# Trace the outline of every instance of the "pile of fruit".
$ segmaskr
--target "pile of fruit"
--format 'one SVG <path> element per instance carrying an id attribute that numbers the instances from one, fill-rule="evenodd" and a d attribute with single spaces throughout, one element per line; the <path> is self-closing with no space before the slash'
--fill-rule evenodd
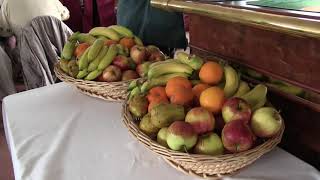
<path id="1" fill-rule="evenodd" d="M 132 79 L 136 79 L 140 77 L 144 77 L 147 67 L 153 62 L 165 60 L 165 56 L 156 46 L 150 45 L 145 47 L 140 39 L 136 36 L 128 29 L 122 26 L 117 25 L 113 25 L 108 27 L 96 27 L 90 30 L 89 33 L 81 33 L 77 32 L 71 35 L 65 45 L 61 54 L 60 67 L 64 72 L 75 78 L 80 79 L 108 82 L 124 81 Z"/>
<path id="2" fill-rule="evenodd" d="M 147 75 L 148 79 L 142 84 L 136 81 L 131 84 L 131 92 L 128 101 L 128 109 L 133 116 L 137 121 L 140 130 L 153 139 L 156 139 L 158 143 L 173 150 L 199 154 L 216 155 L 241 152 L 251 149 L 265 140 L 276 135 L 280 132 L 283 122 L 279 113 L 275 108 L 265 106 L 267 99 L 267 87 L 261 84 L 257 85 L 251 89 L 247 83 L 241 80 L 237 71 L 231 65 L 222 65 L 212 61 L 205 62 L 201 58 L 194 55 L 189 55 L 183 52 L 178 54 L 176 59 L 155 63 L 149 68 Z"/>

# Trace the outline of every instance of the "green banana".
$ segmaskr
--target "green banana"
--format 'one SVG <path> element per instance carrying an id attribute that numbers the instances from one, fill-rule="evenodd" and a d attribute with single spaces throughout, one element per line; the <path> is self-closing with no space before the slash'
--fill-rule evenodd
<path id="1" fill-rule="evenodd" d="M 81 79 L 88 75 L 89 73 L 87 69 L 85 69 L 83 70 L 78 72 L 76 79 L 77 77 L 77 79 Z"/>
<path id="2" fill-rule="evenodd" d="M 85 69 L 87 68 L 89 63 L 88 60 L 88 53 L 91 47 L 87 48 L 80 58 L 78 62 L 79 68 L 80 71 Z"/>
<path id="3" fill-rule="evenodd" d="M 118 50 L 117 51 L 117 46 L 115 45 L 111 45 L 108 50 L 105 56 L 103 57 L 98 66 L 98 70 L 99 70 L 103 71 L 107 66 L 111 64 L 114 58 L 117 54 Z"/>
<path id="4" fill-rule="evenodd" d="M 124 45 L 118 44 L 115 45 L 118 47 L 118 54 L 120 55 L 129 56 L 130 52 L 129 54 L 129 49 L 128 48 L 123 46 Z"/>
<path id="5" fill-rule="evenodd" d="M 92 29 L 89 32 L 90 35 L 97 36 L 104 36 L 112 40 L 120 41 L 120 37 L 118 33 L 112 29 L 111 28 L 103 27 L 96 27 Z"/>
<path id="6" fill-rule="evenodd" d="M 130 83 L 128 87 L 128 91 L 130 91 L 136 87 L 137 87 L 139 83 L 138 84 L 138 79 L 134 79 L 136 80 L 132 80 Z"/>
<path id="7" fill-rule="evenodd" d="M 68 71 L 69 69 L 68 73 L 69 75 L 75 78 L 77 75 L 79 71 L 78 64 L 77 66 L 76 60 L 70 60 L 68 63 Z"/>
<path id="8" fill-rule="evenodd" d="M 119 34 L 124 37 L 128 37 L 132 38 L 134 35 L 132 31 L 127 28 L 123 26 L 117 25 L 112 25 L 107 28 L 109 28 L 113 29 L 115 31 Z"/>
<path id="9" fill-rule="evenodd" d="M 180 63 L 170 62 L 172 63 L 160 64 L 149 69 L 148 74 L 148 79 L 150 79 L 161 76 L 161 75 L 173 73 L 186 73 L 190 75 L 192 74 L 193 70 L 191 67 L 185 64 Z"/>
<path id="10" fill-rule="evenodd" d="M 136 86 L 136 87 L 131 90 L 133 91 L 131 91 L 129 96 L 129 100 L 131 100 L 131 98 L 141 93 L 140 87 L 138 86 Z"/>
<path id="11" fill-rule="evenodd" d="M 228 65 L 224 66 L 224 73 L 225 79 L 224 92 L 225 96 L 228 98 L 235 94 L 238 88 L 240 79 L 239 78 L 237 71 L 232 67 Z"/>
<path id="12" fill-rule="evenodd" d="M 91 44 L 89 45 L 93 44 L 96 39 L 95 37 L 91 36 L 92 35 L 85 33 L 81 33 L 77 32 L 73 34 L 69 37 L 69 41 L 79 41 L 81 43 L 85 42 L 86 43 Z"/>
<path id="13" fill-rule="evenodd" d="M 63 48 L 62 53 L 62 58 L 66 60 L 70 60 L 72 58 L 74 51 L 76 47 L 76 42 L 74 41 L 67 41 Z"/>
<path id="14" fill-rule="evenodd" d="M 266 77 L 262 74 L 257 72 L 257 71 L 249 69 L 245 69 L 246 74 L 255 79 L 260 80 L 264 80 L 265 78 Z"/>
<path id="15" fill-rule="evenodd" d="M 199 70 L 202 66 L 204 62 L 203 59 L 195 55 L 190 55 L 184 52 L 178 52 L 177 54 L 177 58 L 180 62 L 188 65 L 195 70 Z"/>
<path id="16" fill-rule="evenodd" d="M 97 69 L 93 71 L 88 74 L 85 78 L 85 80 L 90 80 L 88 81 L 93 80 L 96 78 L 101 74 L 102 74 L 103 71 Z"/>
<path id="17" fill-rule="evenodd" d="M 235 97 L 239 97 L 245 94 L 250 91 L 250 88 L 247 82 L 243 81 L 240 81 L 240 83 L 238 89 L 234 95 L 232 96 Z"/>
<path id="18" fill-rule="evenodd" d="M 143 42 L 142 41 L 139 37 L 135 36 L 134 37 L 134 41 L 136 45 L 138 45 L 143 46 Z"/>
<path id="19" fill-rule="evenodd" d="M 305 92 L 302 88 L 295 86 L 292 85 L 284 82 L 280 83 L 282 84 L 268 84 L 268 85 L 277 89 L 283 92 L 297 96 L 303 97 L 305 93 Z"/>
<path id="20" fill-rule="evenodd" d="M 241 98 L 248 102 L 252 108 L 253 111 L 263 106 L 265 103 L 266 102 L 267 88 L 266 86 L 262 84 L 258 84 L 251 90 L 245 94 L 239 97 Z"/>
<path id="21" fill-rule="evenodd" d="M 107 37 L 103 36 L 97 36 L 97 39 L 100 39 L 104 41 L 109 40 Z"/>
<path id="22" fill-rule="evenodd" d="M 104 41 L 100 39 L 97 39 L 93 44 L 88 52 L 88 61 L 90 62 L 94 60 L 98 55 L 100 51 L 104 45 Z"/>
<path id="23" fill-rule="evenodd" d="M 108 46 L 103 46 L 103 47 L 100 51 L 97 57 L 90 63 L 88 67 L 88 71 L 91 72 L 97 69 L 99 64 L 102 59 L 106 54 L 108 50 Z"/>
<path id="24" fill-rule="evenodd" d="M 68 64 L 69 61 L 64 59 L 60 59 L 59 64 L 61 69 L 66 73 L 70 72 L 69 71 Z"/>
<path id="25" fill-rule="evenodd" d="M 146 92 L 153 87 L 158 86 L 165 86 L 169 79 L 170 79 L 177 76 L 182 77 L 188 78 L 189 76 L 189 74 L 183 73 L 170 73 L 172 74 L 167 74 L 154 78 L 148 80 L 144 82 L 142 86 L 141 87 L 141 92 Z"/>

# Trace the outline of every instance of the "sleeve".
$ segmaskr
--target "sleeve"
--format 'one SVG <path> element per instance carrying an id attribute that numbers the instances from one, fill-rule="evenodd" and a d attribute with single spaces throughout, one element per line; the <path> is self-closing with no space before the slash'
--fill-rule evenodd
<path id="1" fill-rule="evenodd" d="M 61 15 L 61 20 L 68 20 L 70 16 L 69 11 L 67 8 L 68 7 L 63 6 L 63 4 L 58 0 L 56 0 L 58 10 Z"/>
<path id="2" fill-rule="evenodd" d="M 8 18 L 8 10 L 6 1 L 4 1 L 0 8 L 0 36 L 3 37 L 8 37 L 12 35 L 13 35 L 12 28 L 11 30 L 9 22 L 7 18 Z"/>

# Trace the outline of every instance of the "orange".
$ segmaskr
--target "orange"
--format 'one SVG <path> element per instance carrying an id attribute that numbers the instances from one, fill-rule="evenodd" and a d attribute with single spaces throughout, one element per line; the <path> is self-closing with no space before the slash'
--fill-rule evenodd
<path id="1" fill-rule="evenodd" d="M 90 45 L 91 44 L 86 43 L 83 43 L 79 44 L 76 48 L 74 52 L 74 54 L 78 59 Z"/>
<path id="2" fill-rule="evenodd" d="M 211 62 L 206 62 L 201 68 L 199 73 L 199 77 L 201 81 L 207 84 L 214 85 L 218 84 L 221 80 L 223 76 L 223 70 L 222 66 L 215 62 L 209 61 Z"/>
<path id="3" fill-rule="evenodd" d="M 210 87 L 208 84 L 205 84 L 201 83 L 196 85 L 192 88 L 192 90 L 196 98 L 198 99 L 200 98 L 200 94 L 206 89 Z"/>
<path id="4" fill-rule="evenodd" d="M 178 87 L 172 95 L 171 94 L 170 101 L 173 105 L 174 104 L 186 106 L 190 105 L 193 101 L 194 95 L 191 88 L 188 88 Z"/>
<path id="5" fill-rule="evenodd" d="M 147 96 L 147 100 L 148 99 L 150 103 L 154 101 L 164 100 L 168 101 L 167 94 L 166 96 L 165 88 L 161 86 L 156 86 L 158 87 L 153 87 L 153 88 L 149 90 L 149 92 Z"/>
<path id="6" fill-rule="evenodd" d="M 128 47 L 126 48 L 131 49 L 135 44 L 134 40 L 132 39 L 134 38 L 124 37 L 126 38 L 122 38 L 119 43 L 120 44 L 123 46 Z"/>
<path id="7" fill-rule="evenodd" d="M 186 78 L 182 77 L 174 77 L 170 79 L 169 79 L 166 85 L 166 86 L 165 90 L 168 97 L 170 97 L 174 94 L 176 90 L 182 87 L 183 88 L 190 89 L 190 91 L 192 87 L 192 83 Z"/>
<path id="8" fill-rule="evenodd" d="M 221 88 L 214 86 L 215 87 L 211 87 L 203 91 L 200 96 L 200 105 L 205 108 L 214 113 L 218 113 L 221 112 L 221 109 L 224 102 L 225 101 L 224 92 Z"/>

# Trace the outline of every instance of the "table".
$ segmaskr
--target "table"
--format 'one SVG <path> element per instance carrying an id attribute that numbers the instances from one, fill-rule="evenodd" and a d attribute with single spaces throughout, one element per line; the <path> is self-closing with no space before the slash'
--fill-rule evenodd
<path id="1" fill-rule="evenodd" d="M 173 169 L 160 158 L 133 139 L 121 121 L 121 104 L 108 102 L 81 94 L 77 89 L 64 83 L 60 83 L 45 87 L 12 95 L 5 98 L 3 104 L 4 125 L 14 167 L 15 179 L 20 180 L 135 180 L 147 179 L 160 180 L 168 179 L 185 180 L 191 180 L 196 178 L 187 176 Z M 316 169 L 283 150 L 278 148 L 264 156 L 232 178 L 225 178 L 225 180 L 235 179 L 240 180 L 248 179 L 252 180 L 259 179 L 269 180 L 273 179 L 282 180 L 320 180 L 320 173 Z"/>

